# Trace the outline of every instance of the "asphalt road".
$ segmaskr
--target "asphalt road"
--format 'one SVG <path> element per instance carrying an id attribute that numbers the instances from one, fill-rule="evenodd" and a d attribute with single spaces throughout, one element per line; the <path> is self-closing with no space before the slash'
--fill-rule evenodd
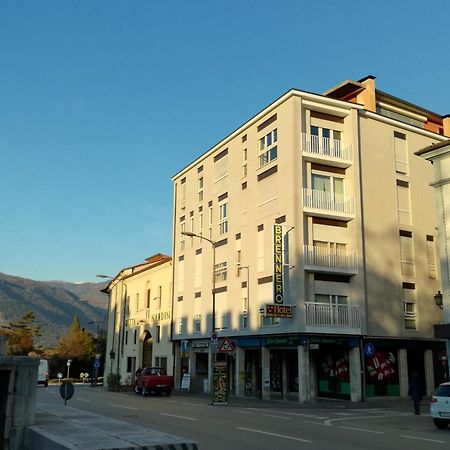
<path id="1" fill-rule="evenodd" d="M 202 450 L 271 450 L 275 449 L 292 450 L 306 449 L 317 450 L 399 450 L 404 449 L 413 450 L 444 449 L 450 447 L 450 428 L 441 431 L 435 428 L 429 415 L 427 406 L 423 406 L 423 414 L 419 416 L 413 414 L 412 402 L 387 401 L 382 404 L 368 402 L 361 404 L 353 404 L 346 402 L 326 402 L 305 406 L 288 403 L 230 399 L 228 406 L 210 406 L 207 397 L 185 393 L 177 393 L 169 397 L 143 397 L 128 393 L 109 392 L 100 387 L 75 386 L 75 396 L 67 402 L 69 406 L 89 411 L 134 424 L 194 439 Z M 37 403 L 63 403 L 57 386 L 38 388 Z"/>

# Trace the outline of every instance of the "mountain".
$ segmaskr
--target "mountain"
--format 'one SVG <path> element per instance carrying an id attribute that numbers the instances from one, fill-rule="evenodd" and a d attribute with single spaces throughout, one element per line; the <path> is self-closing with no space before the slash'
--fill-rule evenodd
<path id="1" fill-rule="evenodd" d="M 0 273 L 0 323 L 7 324 L 20 318 L 29 310 L 34 312 L 36 319 L 36 324 L 40 327 L 41 337 L 37 338 L 37 344 L 45 347 L 57 345 L 61 336 L 67 333 L 75 315 L 79 317 L 80 325 L 95 334 L 97 329 L 97 323 L 89 324 L 89 322 L 105 321 L 106 327 L 107 307 L 107 296 L 99 292 L 98 297 L 94 290 L 103 288 L 106 283 L 83 283 L 79 284 L 63 282 L 50 282 L 36 281 Z"/>

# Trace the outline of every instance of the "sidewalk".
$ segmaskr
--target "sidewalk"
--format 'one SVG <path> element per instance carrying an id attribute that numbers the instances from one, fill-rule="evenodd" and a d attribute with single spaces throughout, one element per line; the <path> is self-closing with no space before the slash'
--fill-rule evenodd
<path id="1" fill-rule="evenodd" d="M 196 443 L 187 439 L 158 431 L 153 429 L 136 426 L 130 427 L 129 423 L 109 418 L 78 409 L 63 405 L 45 404 L 40 403 L 36 409 L 36 420 L 35 425 L 27 428 L 25 434 L 25 450 L 63 450 L 67 449 L 74 450 L 104 450 L 108 449 L 133 450 L 141 449 L 150 450 L 198 450 Z"/>

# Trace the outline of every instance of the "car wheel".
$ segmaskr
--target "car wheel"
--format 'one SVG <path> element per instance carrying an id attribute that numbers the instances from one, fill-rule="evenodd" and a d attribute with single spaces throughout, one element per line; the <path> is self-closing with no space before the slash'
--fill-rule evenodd
<path id="1" fill-rule="evenodd" d="M 172 391 L 171 387 L 167 387 L 169 388 L 166 388 L 166 396 L 170 396 L 172 392 Z"/>
<path id="2" fill-rule="evenodd" d="M 444 420 L 440 419 L 433 419 L 433 421 L 436 427 L 440 429 L 446 429 L 448 425 L 448 422 Z"/>

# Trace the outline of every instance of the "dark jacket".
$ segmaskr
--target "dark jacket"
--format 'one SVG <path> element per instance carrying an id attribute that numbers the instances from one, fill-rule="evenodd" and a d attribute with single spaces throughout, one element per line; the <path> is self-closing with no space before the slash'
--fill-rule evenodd
<path id="1" fill-rule="evenodd" d="M 422 399 L 425 394 L 425 388 L 422 382 L 417 374 L 413 374 L 411 378 L 411 380 L 408 393 L 412 398 L 414 401 L 418 401 L 422 400 Z"/>

